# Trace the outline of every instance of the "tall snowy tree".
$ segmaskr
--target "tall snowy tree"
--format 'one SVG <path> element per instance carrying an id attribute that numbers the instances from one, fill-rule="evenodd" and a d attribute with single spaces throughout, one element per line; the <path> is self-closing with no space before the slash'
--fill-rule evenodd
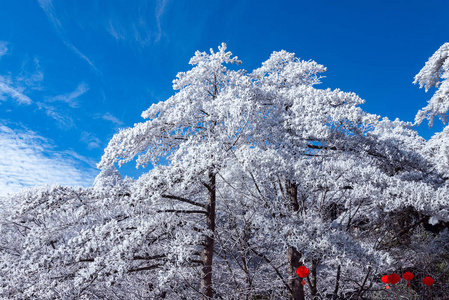
<path id="1" fill-rule="evenodd" d="M 415 123 L 420 124 L 426 118 L 429 122 L 429 127 L 433 126 L 434 119 L 437 115 L 445 125 L 448 121 L 449 99 L 449 81 L 447 80 L 449 77 L 449 43 L 445 43 L 433 54 L 425 64 L 425 65 L 416 76 L 413 83 L 415 84 L 419 83 L 420 88 L 424 87 L 426 92 L 433 87 L 437 88 L 437 90 L 429 101 L 426 107 L 419 111 L 415 118 Z"/>
<path id="2" fill-rule="evenodd" d="M 98 167 L 107 167 L 118 161 L 120 165 L 131 160 L 138 154 L 137 166 L 145 166 L 150 163 L 164 171 L 157 174 L 166 189 L 159 195 L 163 198 L 173 200 L 192 206 L 199 210 L 187 211 L 183 213 L 198 213 L 206 216 L 202 255 L 201 290 L 204 299 L 209 299 L 213 296 L 212 283 L 212 268 L 216 211 L 216 175 L 226 163 L 227 157 L 231 156 L 231 149 L 246 141 L 245 130 L 251 116 L 250 81 L 242 72 L 228 70 L 224 64 L 241 62 L 230 52 L 226 52 L 226 45 L 222 44 L 217 53 L 211 49 L 210 54 L 198 51 L 189 63 L 195 66 L 190 71 L 178 73 L 173 86 L 178 92 L 167 100 L 151 106 L 142 116 L 150 120 L 137 124 L 132 128 L 124 130 L 113 136 Z M 193 199 L 187 195 L 170 191 L 177 185 L 184 187 L 191 185 L 202 186 L 207 192 L 207 199 Z M 159 158 L 166 158 L 169 166 L 158 166 Z M 160 187 L 154 192 L 161 193 Z"/>
<path id="3" fill-rule="evenodd" d="M 313 62 L 300 62 L 291 54 L 284 51 L 276 53 L 259 69 L 254 71 L 252 75 L 261 91 L 257 99 L 265 109 L 261 114 L 265 117 L 255 126 L 259 129 L 254 141 L 260 141 L 259 148 L 264 151 L 263 158 L 257 159 L 257 152 L 249 153 L 246 158 L 267 163 L 259 167 L 259 171 L 277 174 L 284 182 L 279 184 L 278 189 L 284 193 L 283 197 L 285 204 L 293 212 L 300 212 L 316 213 L 316 222 L 326 223 L 322 218 L 334 214 L 330 221 L 339 222 L 342 237 L 349 234 L 345 239 L 349 240 L 360 235 L 358 231 L 382 221 L 379 217 L 385 211 L 392 211 L 391 207 L 383 207 L 382 201 L 395 203 L 396 215 L 402 215 L 409 205 L 419 212 L 424 213 L 423 207 L 416 202 L 414 206 L 410 200 L 414 198 L 415 188 L 405 191 L 400 191 L 403 186 L 416 186 L 418 179 L 426 182 L 425 189 L 429 191 L 434 188 L 432 184 L 435 175 L 430 164 L 419 151 L 424 146 L 424 140 L 410 129 L 411 125 L 397 120 L 393 122 L 365 113 L 357 106 L 364 102 L 353 93 L 345 93 L 338 90 L 318 90 L 310 86 L 318 82 L 317 73 L 322 72 L 324 68 Z M 290 289 L 293 298 L 301 299 L 301 291 L 295 293 L 294 289 L 297 285 L 293 264 L 309 250 L 309 246 L 295 247 L 291 237 L 295 235 L 290 233 L 282 237 L 287 241 L 291 241 L 288 250 L 290 258 Z M 324 262 L 318 251 L 308 260 L 312 267 L 311 294 L 317 295 L 317 283 L 316 265 Z M 448 210 L 440 196 L 432 200 L 432 209 L 425 213 L 437 214 L 439 210 L 444 213 Z M 352 239 L 376 247 L 376 235 L 369 235 L 365 233 L 365 239 Z M 403 229 L 401 235 L 412 229 L 419 223 L 412 223 Z M 357 295 L 366 292 L 367 287 L 361 284 Z M 308 177 L 308 171 L 313 175 L 309 182 L 303 179 Z M 367 168 L 371 169 L 372 176 L 367 177 L 366 172 Z M 332 228 L 325 225 L 323 233 Z M 388 216 L 395 220 L 393 212 Z M 352 168 L 342 167 L 346 164 Z M 358 248 L 357 241 L 353 246 Z M 283 228 L 290 227 L 287 223 Z M 361 182 L 358 178 L 365 178 Z M 336 185 L 329 182 L 340 183 Z"/>
<path id="4" fill-rule="evenodd" d="M 435 86 L 436 91 L 428 102 L 427 106 L 420 110 L 415 117 L 415 121 L 419 126 L 426 118 L 429 122 L 429 127 L 432 127 L 435 117 L 439 117 L 442 122 L 446 124 L 448 120 L 449 102 L 449 43 L 445 43 L 429 58 L 425 65 L 415 77 L 414 84 L 419 83 L 420 88 L 424 87 L 426 92 Z M 449 178 L 449 128 L 447 125 L 443 131 L 435 134 L 429 141 L 426 147 L 426 153 L 431 160 L 436 164 L 438 170 L 446 174 Z"/>
<path id="5" fill-rule="evenodd" d="M 99 165 L 102 169 L 91 188 L 77 188 L 57 186 L 28 189 L 1 199 L 0 205 L 0 296 L 10 299 L 209 299 L 374 299 L 386 292 L 378 277 L 385 272 L 400 272 L 402 267 L 431 271 L 437 280 L 434 296 L 438 297 L 444 293 L 444 280 L 449 276 L 442 266 L 449 261 L 444 247 L 449 239 L 444 227 L 449 222 L 448 187 L 448 169 L 444 162 L 445 130 L 427 142 L 411 129 L 412 124 L 398 120 L 392 121 L 364 112 L 359 106 L 363 101 L 357 95 L 336 90 L 314 88 L 326 68 L 312 61 L 302 61 L 286 51 L 274 52 L 262 66 L 250 73 L 230 70 L 224 65 L 239 62 L 222 44 L 218 52 L 197 52 L 191 60 L 192 70 L 178 74 L 174 82 L 175 94 L 167 100 L 153 105 L 141 115 L 148 120 L 116 134 L 111 140 Z M 135 159 L 138 166 L 153 165 L 138 180 L 123 178 L 115 167 Z M 304 287 L 294 270 L 303 263 L 312 271 Z M 413 286 L 414 293 L 420 292 L 420 287 Z"/>
<path id="6" fill-rule="evenodd" d="M 304 159 L 310 160 L 315 150 L 335 147 L 335 142 L 339 140 L 341 144 L 347 143 L 348 138 L 342 138 L 346 128 L 353 131 L 360 125 L 362 130 L 356 130 L 356 134 L 363 131 L 364 122 L 370 121 L 368 116 L 355 106 L 363 102 L 355 94 L 345 93 L 339 91 L 321 90 L 315 89 L 311 86 L 320 82 L 317 74 L 325 71 L 324 67 L 312 61 L 307 62 L 296 59 L 292 53 L 282 51 L 273 53 L 269 60 L 263 63 L 262 67 L 252 73 L 255 83 L 265 93 L 259 100 L 265 107 L 265 119 L 260 123 L 262 128 L 260 139 L 265 142 L 260 144 L 264 148 L 273 150 L 272 154 L 279 157 L 282 162 L 282 169 L 271 170 L 280 176 L 284 182 L 278 187 L 285 191 L 286 203 L 292 213 L 298 213 L 300 209 L 298 198 L 298 189 L 303 192 L 303 197 L 308 197 L 309 192 L 305 188 L 300 186 L 300 178 L 305 175 L 303 166 L 298 167 Z M 303 299 L 302 285 L 295 271 L 300 265 L 301 254 L 302 250 L 290 245 L 287 251 L 289 262 L 289 285 L 293 299 Z M 312 296 L 316 295 L 316 260 L 312 260 Z"/>

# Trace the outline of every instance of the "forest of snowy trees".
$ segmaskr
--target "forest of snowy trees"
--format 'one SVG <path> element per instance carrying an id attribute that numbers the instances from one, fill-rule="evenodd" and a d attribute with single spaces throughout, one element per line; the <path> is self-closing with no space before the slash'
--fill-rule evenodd
<path id="1" fill-rule="evenodd" d="M 449 125 L 426 141 L 412 128 L 427 119 L 431 126 L 436 117 L 447 123 L 449 103 L 449 43 L 445 43 L 428 61 L 415 78 L 415 84 L 436 90 L 426 106 L 417 113 L 415 123 L 387 119 L 363 111 L 359 105 L 365 102 L 354 93 L 317 88 L 325 67 L 313 61 L 302 61 L 286 51 L 275 52 L 256 70 L 249 72 L 238 68 L 239 60 L 222 44 L 218 51 L 196 52 L 190 61 L 192 69 L 179 73 L 173 83 L 175 94 L 168 99 L 153 105 L 141 114 L 145 121 L 130 128 L 120 130 L 110 141 L 98 166 L 101 170 L 92 187 L 47 186 L 24 189 L 0 199 L 0 295 L 5 299 L 284 299 L 447 299 L 449 284 Z M 139 179 L 123 178 L 115 167 L 134 162 L 147 170 Z M 407 270 L 415 275 L 409 287 L 404 279 L 387 289 L 381 277 L 392 272 L 402 275 Z M 303 265 L 311 270 L 304 282 L 295 271 Z M 426 286 L 422 281 L 427 275 L 434 279 L 434 285 Z"/>

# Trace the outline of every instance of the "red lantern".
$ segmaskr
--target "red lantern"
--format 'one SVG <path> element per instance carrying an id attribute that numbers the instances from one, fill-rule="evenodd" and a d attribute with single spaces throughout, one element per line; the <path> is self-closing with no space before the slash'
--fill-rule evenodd
<path id="1" fill-rule="evenodd" d="M 310 271 L 307 267 L 303 266 L 299 266 L 301 267 L 297 268 L 296 272 L 298 276 L 302 278 L 306 278 L 310 273 Z"/>
<path id="2" fill-rule="evenodd" d="M 406 271 L 403 275 L 402 277 L 407 281 L 411 281 L 414 278 L 414 274 L 410 273 L 412 272 Z"/>
<path id="3" fill-rule="evenodd" d="M 434 284 L 434 279 L 430 278 L 432 277 L 427 276 L 423 279 L 423 283 L 428 286 L 430 287 L 430 286 Z"/>
<path id="4" fill-rule="evenodd" d="M 384 275 L 381 279 L 382 282 L 386 284 L 390 283 L 389 282 L 388 278 L 389 276 L 388 275 Z"/>
<path id="5" fill-rule="evenodd" d="M 391 273 L 388 278 L 389 282 L 390 283 L 394 285 L 398 283 L 401 279 L 401 278 L 398 274 L 394 273 Z"/>

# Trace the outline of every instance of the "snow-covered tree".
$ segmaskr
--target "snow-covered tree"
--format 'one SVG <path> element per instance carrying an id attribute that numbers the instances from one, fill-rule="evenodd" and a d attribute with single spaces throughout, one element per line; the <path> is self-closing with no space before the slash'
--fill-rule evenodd
<path id="1" fill-rule="evenodd" d="M 178 73 L 173 86 L 178 92 L 167 100 L 152 106 L 141 115 L 149 121 L 137 124 L 132 128 L 123 130 L 112 138 L 99 165 L 101 167 L 108 167 L 118 161 L 120 165 L 131 160 L 138 154 L 137 165 L 142 167 L 152 163 L 156 169 L 148 177 L 149 184 L 154 183 L 152 192 L 165 199 L 178 202 L 180 206 L 174 209 L 173 213 L 198 214 L 205 216 L 203 249 L 201 254 L 203 266 L 201 270 L 201 293 L 204 299 L 212 298 L 212 267 L 216 211 L 216 177 L 219 170 L 225 166 L 228 157 L 232 155 L 231 150 L 247 140 L 245 136 L 252 110 L 250 81 L 244 73 L 227 69 L 225 64 L 241 62 L 230 52 L 226 52 L 226 45 L 222 44 L 217 53 L 211 49 L 210 54 L 198 51 L 189 63 L 195 66 L 190 71 Z M 167 158 L 169 166 L 158 165 L 159 158 Z M 189 211 L 182 208 L 188 206 L 197 209 Z M 192 189 L 192 195 L 183 191 Z"/>
<path id="2" fill-rule="evenodd" d="M 397 120 L 393 122 L 365 113 L 357 106 L 364 102 L 354 94 L 328 90 L 318 90 L 310 85 L 318 83 L 317 74 L 324 69 L 312 62 L 301 62 L 285 51 L 273 55 L 260 69 L 254 71 L 252 75 L 261 91 L 257 99 L 263 104 L 263 120 L 258 118 L 259 147 L 263 152 L 262 158 L 251 148 L 245 159 L 265 163 L 254 168 L 260 172 L 278 176 L 278 190 L 283 191 L 283 203 L 293 212 L 316 214 L 315 221 L 324 225 L 319 239 L 326 241 L 329 230 L 334 229 L 347 240 L 354 240 L 353 248 L 369 245 L 377 250 L 386 250 L 378 245 L 381 237 L 376 233 L 365 229 L 384 223 L 385 213 L 392 222 L 410 222 L 400 231 L 401 235 L 411 232 L 423 219 L 413 220 L 413 213 L 406 219 L 403 212 L 411 208 L 416 214 L 440 215 L 443 219 L 447 219 L 448 207 L 440 191 L 433 192 L 442 178 L 434 172 L 430 162 L 426 160 L 421 151 L 425 143 L 411 128 L 411 124 Z M 318 263 L 334 264 L 334 272 L 341 272 L 334 261 L 326 261 L 319 256 L 326 257 L 326 251 L 311 251 L 314 255 L 308 259 L 312 267 L 312 295 L 317 293 L 315 268 Z M 292 242 L 293 233 L 280 237 L 288 242 L 291 265 L 301 257 L 306 257 L 310 247 Z M 292 271 L 299 265 L 291 266 L 289 276 L 298 282 L 290 282 L 291 291 L 301 299 L 301 291 L 295 293 L 292 288 L 301 286 Z M 417 202 L 416 192 L 421 189 L 429 193 Z M 341 257 L 351 244 L 340 244 Z M 356 294 L 363 294 L 368 287 L 360 285 Z M 370 262 L 374 266 L 380 266 L 380 261 L 376 262 L 373 255 Z M 274 180 L 264 179 L 259 182 L 260 186 Z M 327 223 L 322 217 L 334 215 Z M 282 228 L 288 228 L 293 222 L 287 222 Z M 380 226 L 388 232 L 394 231 L 385 226 Z M 303 74 L 307 74 L 311 77 L 305 80 Z M 395 203 L 389 207 L 382 204 Z M 426 202 L 432 205 L 423 207 Z M 285 212 L 279 215 L 290 215 Z M 404 185 L 409 187 L 404 191 Z"/>
<path id="3" fill-rule="evenodd" d="M 420 124 L 426 118 L 429 122 L 429 127 L 433 126 L 434 119 L 437 115 L 443 123 L 446 124 L 448 119 L 449 101 L 449 81 L 447 80 L 449 77 L 449 43 L 445 43 L 431 56 L 424 66 L 416 76 L 413 83 L 415 84 L 419 83 L 420 88 L 425 87 L 426 92 L 433 87 L 437 88 L 437 90 L 428 102 L 427 106 L 418 112 L 415 118 L 415 123 Z"/>
<path id="4" fill-rule="evenodd" d="M 174 82 L 175 94 L 168 99 L 153 105 L 141 115 L 148 120 L 118 132 L 111 140 L 99 164 L 101 171 L 90 189 L 57 186 L 28 189 L 3 198 L 0 203 L 0 296 L 14 299 L 237 299 L 374 299 L 382 296 L 383 287 L 378 276 L 393 271 L 400 272 L 403 267 L 433 272 L 442 283 L 446 275 L 441 264 L 449 262 L 443 251 L 449 235 L 443 229 L 449 220 L 447 193 L 448 170 L 444 163 L 446 131 L 427 142 L 412 129 L 412 124 L 398 120 L 393 121 L 366 113 L 358 106 L 364 102 L 354 93 L 316 88 L 325 67 L 313 61 L 302 61 L 286 51 L 274 52 L 262 66 L 252 72 L 228 69 L 225 64 L 240 63 L 222 44 L 218 52 L 197 52 L 191 60 L 192 69 L 178 74 Z M 115 167 L 134 160 L 141 167 L 152 166 L 138 179 L 123 178 Z M 312 270 L 305 289 L 295 271 L 303 263 Z"/>
<path id="5" fill-rule="evenodd" d="M 432 127 L 435 117 L 439 117 L 442 122 L 446 124 L 448 120 L 449 102 L 449 72 L 449 43 L 445 43 L 429 58 L 425 65 L 415 77 L 414 84 L 419 83 L 420 88 L 424 87 L 426 91 L 435 86 L 436 90 L 432 97 L 428 102 L 427 106 L 420 110 L 415 117 L 415 121 L 419 126 L 425 118 L 429 121 L 429 127 Z M 437 133 L 430 139 L 425 148 L 426 156 L 436 164 L 437 170 L 446 174 L 445 176 L 448 177 L 449 163 L 449 129 L 446 125 L 442 132 Z"/>

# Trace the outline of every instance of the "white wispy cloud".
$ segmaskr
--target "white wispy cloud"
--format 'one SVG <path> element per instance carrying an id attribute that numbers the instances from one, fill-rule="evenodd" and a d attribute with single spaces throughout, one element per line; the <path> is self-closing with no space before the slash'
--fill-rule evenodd
<path id="1" fill-rule="evenodd" d="M 19 74 L 15 78 L 15 82 L 19 85 L 25 87 L 25 90 L 43 90 L 42 83 L 44 79 L 44 74 L 40 66 L 40 62 L 38 57 L 34 57 L 31 61 L 28 57 L 25 57 L 22 62 L 21 70 Z"/>
<path id="2" fill-rule="evenodd" d="M 57 17 L 55 11 L 52 0 L 37 0 L 40 6 L 44 11 L 47 17 L 57 32 L 62 32 L 63 28 L 61 23 Z"/>
<path id="3" fill-rule="evenodd" d="M 111 113 L 108 112 L 104 114 L 99 114 L 94 118 L 100 118 L 104 120 L 109 121 L 119 126 L 124 124 L 123 122 L 111 114 Z"/>
<path id="4" fill-rule="evenodd" d="M 98 172 L 92 167 L 93 163 L 90 159 L 84 157 L 72 151 L 57 151 L 52 143 L 43 137 L 25 128 L 12 129 L 9 124 L 4 123 L 0 123 L 0 195 L 15 192 L 24 187 L 29 187 L 48 184 L 53 184 L 90 186 Z"/>
<path id="5" fill-rule="evenodd" d="M 75 127 L 75 124 L 72 118 L 64 111 L 46 103 L 39 102 L 35 102 L 39 110 L 43 110 L 47 116 L 57 121 L 58 126 L 62 129 L 67 129 Z"/>
<path id="6" fill-rule="evenodd" d="M 29 105 L 33 103 L 32 99 L 28 95 L 33 91 L 42 89 L 41 85 L 44 76 L 39 65 L 39 60 L 35 57 L 30 65 L 29 59 L 25 58 L 22 62 L 21 70 L 19 74 L 10 74 L 3 76 L 0 75 L 0 101 L 5 101 L 9 99 L 12 99 L 19 104 Z M 0 41 L 0 58 L 2 53 L 2 45 Z"/>
<path id="7" fill-rule="evenodd" d="M 159 42 L 161 38 L 162 35 L 161 18 L 164 13 L 169 0 L 159 0 L 158 3 L 155 14 L 156 22 L 158 31 L 155 39 L 155 42 Z"/>
<path id="8" fill-rule="evenodd" d="M 166 11 L 170 0 L 156 0 L 158 1 L 123 2 L 127 7 L 121 7 L 115 3 L 113 7 L 110 10 L 109 16 L 106 20 L 102 21 L 104 27 L 109 34 L 117 41 L 125 41 L 139 45 L 141 47 L 145 47 L 159 42 L 164 34 L 161 23 L 162 17 Z M 125 13 L 126 18 L 122 17 Z"/>
<path id="9" fill-rule="evenodd" d="M 5 55 L 8 51 L 7 43 L 8 45 L 8 43 L 4 41 L 0 41 L 0 58 Z"/>
<path id="10" fill-rule="evenodd" d="M 95 72 L 99 73 L 98 69 L 95 66 L 90 59 L 73 45 L 67 37 L 61 22 L 57 16 L 52 0 L 37 0 L 37 1 L 55 30 L 64 43 L 68 48 L 82 59 L 88 63 L 93 69 Z"/>
<path id="11" fill-rule="evenodd" d="M 50 102 L 60 101 L 66 103 L 71 107 L 74 108 L 79 107 L 78 97 L 79 97 L 85 93 L 89 90 L 89 86 L 88 85 L 84 83 L 80 83 L 77 88 L 73 91 L 69 93 L 58 95 L 49 99 Z"/>
<path id="12" fill-rule="evenodd" d="M 89 58 L 80 51 L 71 43 L 66 39 L 64 39 L 64 44 L 71 50 L 75 53 L 81 58 L 87 62 L 92 68 L 95 72 L 99 73 L 99 71 Z"/>
<path id="13" fill-rule="evenodd" d="M 80 83 L 74 91 L 67 93 L 51 97 L 47 97 L 45 102 L 35 102 L 39 110 L 43 110 L 47 116 L 55 120 L 61 129 L 67 129 L 75 127 L 75 123 L 72 117 L 71 118 L 72 113 L 68 110 L 60 105 L 54 105 L 51 103 L 57 102 L 61 102 L 67 104 L 72 108 L 76 108 L 79 107 L 79 103 L 78 98 L 89 90 L 89 86 L 84 83 Z"/>
<path id="14" fill-rule="evenodd" d="M 126 31 L 119 23 L 114 20 L 110 19 L 109 22 L 108 26 L 106 28 L 110 35 L 111 35 L 117 40 L 125 40 L 126 38 Z"/>
<path id="15" fill-rule="evenodd" d="M 87 146 L 89 150 L 96 148 L 100 148 L 101 146 L 101 140 L 98 138 L 92 133 L 86 132 L 82 132 L 81 135 L 81 141 L 88 145 Z"/>
<path id="16" fill-rule="evenodd" d="M 26 104 L 28 105 L 32 103 L 32 101 L 29 97 L 22 93 L 23 90 L 21 88 L 17 88 L 10 85 L 3 81 L 5 79 L 4 78 L 0 76 L 0 100 L 6 101 L 5 100 L 9 97 L 15 99 L 17 103 L 22 104 Z"/>

